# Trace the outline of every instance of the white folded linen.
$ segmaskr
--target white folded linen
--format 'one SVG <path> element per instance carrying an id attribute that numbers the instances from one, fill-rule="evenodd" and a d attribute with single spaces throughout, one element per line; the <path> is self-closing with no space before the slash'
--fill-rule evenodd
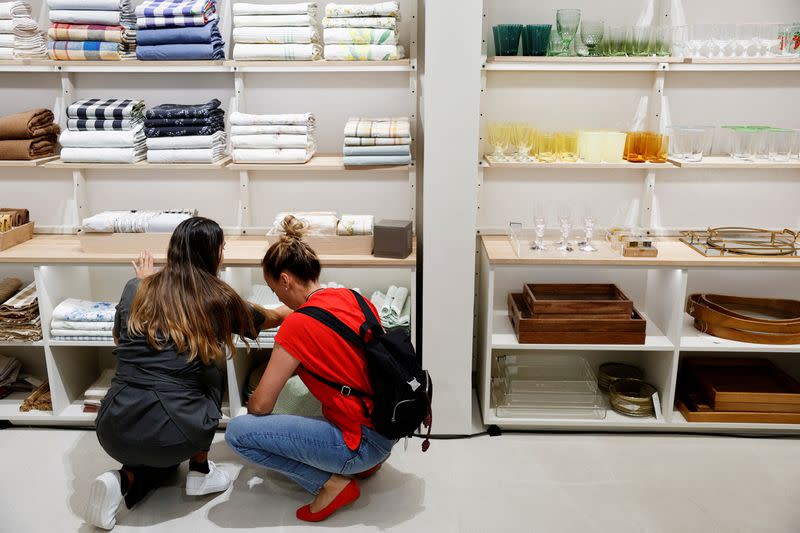
<path id="1" fill-rule="evenodd" d="M 147 155 L 148 162 L 153 163 L 190 163 L 213 164 L 223 159 L 226 155 L 225 145 L 212 148 L 186 149 L 168 149 L 148 150 Z"/>
<path id="2" fill-rule="evenodd" d="M 367 28 L 325 28 L 323 34 L 325 44 L 371 44 L 394 45 L 399 44 L 397 31 L 389 29 Z"/>
<path id="3" fill-rule="evenodd" d="M 308 162 L 315 153 L 304 149 L 234 149 L 232 153 L 234 163 L 267 164 L 295 164 Z"/>
<path id="4" fill-rule="evenodd" d="M 51 323 L 51 328 L 65 330 L 84 330 L 113 331 L 114 321 L 106 322 L 71 321 L 57 320 L 53 319 Z"/>
<path id="5" fill-rule="evenodd" d="M 113 322 L 116 314 L 116 304 L 112 302 L 101 302 L 84 300 L 73 298 L 67 298 L 57 305 L 53 310 L 52 319 L 60 321 L 99 322 Z"/>
<path id="6" fill-rule="evenodd" d="M 273 134 L 300 134 L 304 135 L 313 133 L 314 128 L 309 126 L 302 125 L 275 124 L 277 125 L 231 125 L 230 132 L 231 136 L 238 135 L 250 135 Z"/>
<path id="7" fill-rule="evenodd" d="M 129 130 L 102 130 L 80 131 L 65 130 L 61 134 L 59 141 L 62 147 L 71 148 L 126 148 L 133 147 L 138 144 L 143 144 L 147 141 L 144 135 L 143 125 L 139 124 L 136 128 Z"/>
<path id="8" fill-rule="evenodd" d="M 148 150 L 194 149 L 209 148 L 225 144 L 226 140 L 226 136 L 225 132 L 217 132 L 212 135 L 183 136 L 169 137 L 147 138 L 146 142 Z"/>
<path id="9" fill-rule="evenodd" d="M 15 36 L 12 34 L 0 34 L 0 47 L 4 47 L 13 48 L 15 44 Z"/>
<path id="10" fill-rule="evenodd" d="M 301 148 L 312 151 L 316 150 L 313 138 L 306 135 L 276 134 L 266 134 L 262 135 L 247 135 L 239 136 L 234 134 L 231 138 L 232 148 Z"/>
<path id="11" fill-rule="evenodd" d="M 233 50 L 233 59 L 245 61 L 250 60 L 257 61 L 261 60 L 284 61 L 312 61 L 322 59 L 322 47 L 318 44 L 257 44 L 235 43 Z"/>
<path id="12" fill-rule="evenodd" d="M 82 330 L 74 329 L 55 329 L 51 328 L 51 337 L 82 337 L 86 336 L 99 337 L 106 337 L 109 339 L 113 338 L 111 331 L 105 331 L 86 329 Z"/>
<path id="13" fill-rule="evenodd" d="M 340 222 L 337 228 L 337 234 L 341 236 L 372 235 L 374 226 L 374 216 L 370 215 L 350 215 L 344 214 L 341 218 Z"/>
<path id="14" fill-rule="evenodd" d="M 254 114 L 248 114 L 237 112 L 233 112 L 230 116 L 230 125 L 302 125 L 313 126 L 315 122 L 314 116 L 310 113 L 296 114 L 282 114 L 272 115 L 266 114 L 262 115 Z"/>
<path id="15" fill-rule="evenodd" d="M 234 15 L 280 15 L 307 14 L 315 17 L 317 13 L 317 3 L 313 2 L 304 3 L 282 4 L 275 4 L 269 5 L 241 2 L 233 3 L 233 11 Z"/>
<path id="16" fill-rule="evenodd" d="M 0 60 L 10 60 L 14 59 L 14 48 L 0 48 Z"/>
<path id="17" fill-rule="evenodd" d="M 15 25 L 14 20 L 10 19 L 0 19 L 0 34 L 13 34 Z"/>
<path id="18" fill-rule="evenodd" d="M 148 233 L 172 233 L 179 224 L 193 216 L 193 214 L 184 212 L 160 212 L 148 219 L 146 231 Z"/>
<path id="19" fill-rule="evenodd" d="M 405 55 L 404 47 L 399 45 L 354 44 L 333 44 L 324 46 L 324 57 L 326 60 L 343 61 L 383 61 L 404 59 Z"/>
<path id="20" fill-rule="evenodd" d="M 131 164 L 139 162 L 145 159 L 146 155 L 146 149 L 128 148 L 63 148 L 60 155 L 62 162 L 97 163 L 110 163 Z"/>
<path id="21" fill-rule="evenodd" d="M 320 37 L 318 30 L 316 28 L 308 26 L 299 26 L 295 27 L 238 27 L 233 30 L 233 39 L 234 43 L 275 44 L 286 44 L 295 43 L 300 44 L 319 43 Z"/>
<path id="22" fill-rule="evenodd" d="M 47 0 L 47 5 L 50 10 L 87 10 L 110 11 L 120 11 L 124 9 L 132 12 L 129 0 Z"/>
<path id="23" fill-rule="evenodd" d="M 280 232 L 284 220 L 287 216 L 291 215 L 305 224 L 309 234 L 318 235 L 336 235 L 336 230 L 339 220 L 335 213 L 313 212 L 282 212 L 275 216 L 273 227 L 273 232 Z"/>
<path id="24" fill-rule="evenodd" d="M 397 30 L 397 18 L 393 17 L 363 17 L 341 18 L 331 18 L 327 17 L 322 20 L 322 28 L 381 28 Z"/>
<path id="25" fill-rule="evenodd" d="M 99 378 L 92 383 L 87 389 L 84 394 L 85 399 L 92 400 L 103 399 L 108 392 L 112 384 L 112 381 L 116 373 L 115 369 L 104 369 Z"/>
<path id="26" fill-rule="evenodd" d="M 120 11 L 103 11 L 99 10 L 95 11 L 85 10 L 49 10 L 49 20 L 52 22 L 74 24 L 86 24 L 107 25 L 116 26 L 121 25 L 122 20 Z"/>
<path id="27" fill-rule="evenodd" d="M 11 19 L 17 17 L 27 16 L 30 17 L 32 13 L 31 5 L 26 1 L 17 0 L 13 1 L 0 3 L 0 19 Z"/>
<path id="28" fill-rule="evenodd" d="M 314 26 L 316 22 L 314 17 L 307 14 L 296 14 L 292 15 L 234 15 L 234 27 L 278 27 L 301 26 Z"/>
<path id="29" fill-rule="evenodd" d="M 372 4 L 342 4 L 330 3 L 326 4 L 325 15 L 327 17 L 345 18 L 350 17 L 400 17 L 400 7 L 398 1 L 389 1 Z"/>

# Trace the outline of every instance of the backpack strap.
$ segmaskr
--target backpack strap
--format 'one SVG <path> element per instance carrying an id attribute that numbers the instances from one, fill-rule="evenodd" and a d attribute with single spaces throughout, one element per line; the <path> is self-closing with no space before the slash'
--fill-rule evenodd
<path id="1" fill-rule="evenodd" d="M 355 297 L 365 317 L 365 321 L 360 328 L 360 336 L 363 339 L 368 331 L 372 332 L 373 339 L 384 334 L 384 331 L 380 321 L 375 315 L 363 296 L 359 293 L 351 289 L 351 291 Z"/>

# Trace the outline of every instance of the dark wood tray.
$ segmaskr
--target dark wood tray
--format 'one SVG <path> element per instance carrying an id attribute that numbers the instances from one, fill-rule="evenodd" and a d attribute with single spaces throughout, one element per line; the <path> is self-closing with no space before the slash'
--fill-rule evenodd
<path id="1" fill-rule="evenodd" d="M 615 315 L 608 315 L 598 318 L 581 315 L 577 319 L 574 314 L 570 318 L 546 316 L 546 318 L 534 317 L 527 306 L 523 294 L 512 294 L 508 295 L 508 313 L 515 330 L 519 342 L 525 344 L 644 344 L 646 337 L 646 320 L 634 309 L 631 314 L 621 318 Z"/>
<path id="2" fill-rule="evenodd" d="M 770 360 L 757 358 L 690 358 L 683 363 L 691 378 L 704 393 L 704 398 L 715 411 L 734 412 L 746 411 L 753 412 L 800 413 L 800 383 L 774 365 Z"/>
<path id="3" fill-rule="evenodd" d="M 616 315 L 620 318 L 629 318 L 633 312 L 633 303 L 615 284 L 526 284 L 523 289 L 524 299 L 532 315 L 536 317 L 555 314 L 560 315 Z"/>

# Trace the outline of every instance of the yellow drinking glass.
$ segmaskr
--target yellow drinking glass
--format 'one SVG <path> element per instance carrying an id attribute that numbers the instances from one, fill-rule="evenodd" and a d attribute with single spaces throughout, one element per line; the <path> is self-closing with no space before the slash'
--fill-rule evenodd
<path id="1" fill-rule="evenodd" d="M 540 162 L 547 163 L 555 162 L 557 158 L 557 154 L 555 144 L 555 136 L 551 133 L 542 132 L 537 137 L 537 158 Z"/>
<path id="2" fill-rule="evenodd" d="M 605 144 L 605 132 L 599 131 L 584 131 L 583 136 L 584 162 L 589 163 L 601 163 L 602 161 Z"/>
<path id="3" fill-rule="evenodd" d="M 534 131 L 532 127 L 524 123 L 516 123 L 511 126 L 512 130 L 511 137 L 511 143 L 516 152 L 515 157 L 516 160 L 522 162 L 527 162 L 531 160 L 531 152 L 534 142 L 532 135 Z"/>
<path id="4" fill-rule="evenodd" d="M 619 163 L 623 161 L 625 147 L 627 136 L 625 132 L 610 131 L 605 133 L 606 137 L 605 147 L 603 155 L 603 161 L 610 163 Z"/>
<path id="5" fill-rule="evenodd" d="M 576 162 L 578 159 L 578 134 L 575 132 L 562 132 L 556 134 L 555 139 L 557 156 L 560 161 L 567 162 Z"/>
<path id="6" fill-rule="evenodd" d="M 488 128 L 488 140 L 494 151 L 493 152 L 490 157 L 498 161 L 507 161 L 506 152 L 510 143 L 511 129 L 510 124 L 502 123 L 489 123 Z"/>

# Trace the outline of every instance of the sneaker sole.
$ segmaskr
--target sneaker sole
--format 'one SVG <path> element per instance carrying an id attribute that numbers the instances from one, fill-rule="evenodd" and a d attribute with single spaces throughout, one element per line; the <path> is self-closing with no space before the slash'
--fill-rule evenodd
<path id="1" fill-rule="evenodd" d="M 113 507 L 113 514 L 116 515 L 120 503 L 115 496 L 115 490 L 119 490 L 113 484 L 117 483 L 117 479 L 111 479 L 107 476 L 102 476 L 94 480 L 90 488 L 89 499 L 86 510 L 86 521 L 90 524 L 102 529 L 109 530 L 113 529 L 116 523 L 116 518 L 112 518 L 110 523 L 103 522 L 108 510 Z"/>
<path id="2" fill-rule="evenodd" d="M 189 488 L 188 486 L 186 489 L 186 495 L 191 496 L 202 496 L 210 494 L 218 493 L 226 491 L 230 487 L 230 483 L 223 486 L 205 487 L 201 489 Z"/>

